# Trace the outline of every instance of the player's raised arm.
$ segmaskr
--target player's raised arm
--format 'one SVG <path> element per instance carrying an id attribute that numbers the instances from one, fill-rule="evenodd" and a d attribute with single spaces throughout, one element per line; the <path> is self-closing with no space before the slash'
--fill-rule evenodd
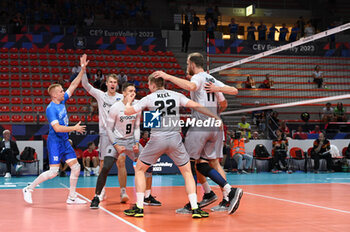
<path id="1" fill-rule="evenodd" d="M 205 90 L 209 93 L 216 92 L 220 92 L 226 94 L 232 95 L 236 95 L 238 94 L 238 90 L 234 87 L 229 86 L 224 84 L 221 82 L 218 81 L 214 83 L 210 82 L 206 83 L 205 86 Z"/>
<path id="2" fill-rule="evenodd" d="M 73 81 L 70 85 L 67 91 L 70 95 L 71 96 L 72 96 L 75 90 L 78 86 L 82 78 L 82 77 L 86 71 L 86 68 L 89 62 L 87 59 L 87 55 L 85 53 L 84 55 L 80 57 L 80 60 L 81 70 L 78 75 Z"/>
<path id="3" fill-rule="evenodd" d="M 162 78 L 165 80 L 169 81 L 182 88 L 189 91 L 194 91 L 197 89 L 197 85 L 196 84 L 185 79 L 182 79 L 168 74 L 162 71 L 157 71 L 153 73 L 153 76 L 156 78 Z"/>

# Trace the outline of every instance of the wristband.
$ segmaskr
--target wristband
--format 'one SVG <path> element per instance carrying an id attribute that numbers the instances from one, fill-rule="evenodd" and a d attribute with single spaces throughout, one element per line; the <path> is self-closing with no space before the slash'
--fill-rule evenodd
<path id="1" fill-rule="evenodd" d="M 113 146 L 117 144 L 117 142 L 115 142 L 112 144 Z"/>
<path id="2" fill-rule="evenodd" d="M 139 143 L 138 139 L 137 141 L 136 139 L 135 143 Z"/>
<path id="3" fill-rule="evenodd" d="M 85 65 L 83 64 L 81 64 L 82 69 Z"/>

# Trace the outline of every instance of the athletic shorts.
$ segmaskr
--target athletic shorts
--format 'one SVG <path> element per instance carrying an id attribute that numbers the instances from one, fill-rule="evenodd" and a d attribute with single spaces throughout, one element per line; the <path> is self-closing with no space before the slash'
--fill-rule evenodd
<path id="1" fill-rule="evenodd" d="M 208 130 L 208 128 L 204 131 L 197 128 L 191 127 L 187 132 L 185 140 L 185 147 L 191 159 L 197 160 L 201 158 L 208 160 L 215 160 L 213 159 L 223 158 L 223 133 L 222 129 L 218 128 L 213 128 L 212 130 Z"/>
<path id="2" fill-rule="evenodd" d="M 117 139 L 117 145 L 122 146 L 123 146 L 127 149 L 121 154 L 118 154 L 118 153 L 112 144 L 107 147 L 107 152 L 105 156 L 110 156 L 116 158 L 114 159 L 118 159 L 119 155 L 123 156 L 127 155 L 132 161 L 136 161 L 139 155 L 139 153 L 134 153 L 133 148 L 134 144 L 135 146 L 135 142 L 134 138 L 129 138 L 131 139 Z M 139 151 L 141 152 L 143 148 L 139 143 Z"/>
<path id="3" fill-rule="evenodd" d="M 99 137 L 99 158 L 100 160 L 104 160 L 104 157 L 107 155 L 108 151 L 108 147 L 112 145 L 110 142 L 110 141 L 107 134 L 100 134 Z M 109 156 L 115 156 L 115 154 L 109 154 Z M 115 151 L 114 147 L 112 150 L 112 151 L 114 150 Z"/>
<path id="4" fill-rule="evenodd" d="M 161 155 L 166 154 L 172 159 L 177 166 L 182 166 L 186 164 L 189 160 L 189 156 L 182 142 L 182 138 L 179 132 L 174 132 L 176 133 L 169 134 L 162 136 L 152 136 L 140 154 L 139 159 L 146 164 L 151 165 L 157 162 L 157 161 Z"/>
<path id="5" fill-rule="evenodd" d="M 60 164 L 61 159 L 64 163 L 67 160 L 72 159 L 76 159 L 76 155 L 74 150 L 68 140 L 64 141 L 52 140 L 49 135 L 47 142 L 49 162 L 50 165 L 55 164 Z"/>

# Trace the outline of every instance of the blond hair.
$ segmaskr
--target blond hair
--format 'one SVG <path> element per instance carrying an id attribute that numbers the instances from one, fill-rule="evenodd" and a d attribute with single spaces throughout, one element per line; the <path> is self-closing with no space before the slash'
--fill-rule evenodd
<path id="1" fill-rule="evenodd" d="M 118 76 L 115 74 L 109 74 L 108 76 L 107 74 L 106 81 L 107 83 L 109 80 L 109 78 L 112 78 L 118 81 Z"/>
<path id="2" fill-rule="evenodd" d="M 149 75 L 148 80 L 149 82 L 157 84 L 156 85 L 156 87 L 160 88 L 163 87 L 164 87 L 165 83 L 165 82 L 163 78 L 155 78 L 153 74 L 153 73 Z"/>
<path id="3" fill-rule="evenodd" d="M 55 84 L 51 84 L 48 88 L 48 92 L 51 97 L 51 94 L 52 90 L 56 88 L 57 87 L 62 87 L 60 84 L 56 83 Z"/>

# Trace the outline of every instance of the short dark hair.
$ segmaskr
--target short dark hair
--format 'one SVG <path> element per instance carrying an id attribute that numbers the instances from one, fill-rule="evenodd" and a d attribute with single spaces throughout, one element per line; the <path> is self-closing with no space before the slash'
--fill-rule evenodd
<path id="1" fill-rule="evenodd" d="M 94 141 L 91 141 L 87 143 L 88 147 L 89 148 L 93 143 L 94 145 Z"/>
<path id="2" fill-rule="evenodd" d="M 123 92 L 130 86 L 131 86 L 135 87 L 136 86 L 132 83 L 127 82 L 123 84 L 122 87 L 122 92 Z"/>
<path id="3" fill-rule="evenodd" d="M 192 53 L 188 55 L 188 59 L 192 62 L 198 67 L 199 67 L 203 68 L 204 66 L 204 59 L 202 54 L 197 52 L 196 53 Z"/>
<path id="4" fill-rule="evenodd" d="M 164 87 L 165 86 L 165 82 L 163 78 L 155 78 L 153 74 L 153 73 L 149 75 L 148 80 L 149 82 L 154 83 L 155 83 L 158 88 L 160 87 Z"/>

